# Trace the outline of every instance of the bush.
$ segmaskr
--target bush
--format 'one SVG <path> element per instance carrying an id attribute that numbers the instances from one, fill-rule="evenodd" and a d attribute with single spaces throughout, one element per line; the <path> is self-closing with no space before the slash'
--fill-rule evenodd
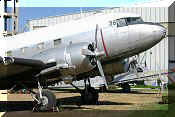
<path id="1" fill-rule="evenodd" d="M 175 89 L 175 83 L 171 84 L 168 84 L 168 89 Z"/>

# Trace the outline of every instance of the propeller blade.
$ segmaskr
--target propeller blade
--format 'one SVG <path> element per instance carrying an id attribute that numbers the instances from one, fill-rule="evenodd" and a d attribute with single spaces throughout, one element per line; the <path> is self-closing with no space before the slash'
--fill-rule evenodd
<path id="1" fill-rule="evenodd" d="M 95 36 L 95 47 L 94 48 L 95 50 L 94 54 L 95 52 L 96 63 L 102 78 L 105 86 L 106 86 L 107 89 L 108 87 L 107 82 L 105 77 L 101 63 L 99 59 L 100 56 L 104 56 L 106 53 L 106 51 L 104 52 L 99 52 L 98 49 L 98 40 L 97 35 L 98 37 L 98 31 L 99 27 L 97 23 L 96 25 Z M 101 38 L 102 36 L 103 45 L 104 47 L 104 41 L 102 31 L 101 29 Z M 104 49 L 106 50 L 106 48 Z"/>
<path id="2" fill-rule="evenodd" d="M 82 49 L 81 51 L 82 55 L 91 56 L 96 56 L 95 53 L 87 49 Z"/>
<path id="3" fill-rule="evenodd" d="M 97 65 L 102 78 L 104 83 L 105 83 L 106 88 L 108 88 L 107 82 L 105 77 L 101 63 L 97 58 Z"/>
<path id="4" fill-rule="evenodd" d="M 98 28 L 98 24 L 96 24 L 95 37 L 95 50 L 97 48 L 97 44 L 98 42 L 97 38 Z"/>

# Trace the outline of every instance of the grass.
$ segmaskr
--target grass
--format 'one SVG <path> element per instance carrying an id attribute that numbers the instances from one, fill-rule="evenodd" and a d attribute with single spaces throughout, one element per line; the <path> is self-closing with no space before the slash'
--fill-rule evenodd
<path id="1" fill-rule="evenodd" d="M 175 105 L 170 105 L 174 108 L 169 107 L 171 106 L 167 104 L 152 104 L 154 105 L 145 106 L 144 105 L 143 110 L 133 111 L 134 112 L 130 114 L 129 117 L 173 117 L 175 114 Z"/>
<path id="2" fill-rule="evenodd" d="M 135 85 L 137 86 L 132 86 L 132 88 L 152 88 L 150 89 L 160 88 L 160 86 L 152 86 L 140 85 Z"/>
<path id="3" fill-rule="evenodd" d="M 161 110 L 168 111 L 168 104 L 152 104 L 154 105 L 145 106 L 144 109 L 145 110 Z"/>

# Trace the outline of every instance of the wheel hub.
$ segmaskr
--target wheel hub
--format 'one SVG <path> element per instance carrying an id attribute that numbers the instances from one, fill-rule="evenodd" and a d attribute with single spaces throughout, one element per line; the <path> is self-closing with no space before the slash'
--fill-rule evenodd
<path id="1" fill-rule="evenodd" d="M 48 104 L 48 102 L 49 102 L 47 97 L 45 96 L 43 96 L 42 99 L 42 105 L 44 105 L 44 106 Z"/>

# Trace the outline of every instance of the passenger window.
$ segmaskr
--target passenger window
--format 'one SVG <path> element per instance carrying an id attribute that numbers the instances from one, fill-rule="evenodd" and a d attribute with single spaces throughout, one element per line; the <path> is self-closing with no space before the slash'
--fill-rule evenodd
<path id="1" fill-rule="evenodd" d="M 21 47 L 21 52 L 24 54 L 27 48 L 28 47 L 23 47 L 22 49 Z"/>
<path id="2" fill-rule="evenodd" d="M 12 56 L 12 51 L 8 51 L 4 54 L 6 54 L 6 56 Z"/>
<path id="3" fill-rule="evenodd" d="M 61 43 L 61 38 L 54 40 L 54 47 L 58 47 Z"/>

